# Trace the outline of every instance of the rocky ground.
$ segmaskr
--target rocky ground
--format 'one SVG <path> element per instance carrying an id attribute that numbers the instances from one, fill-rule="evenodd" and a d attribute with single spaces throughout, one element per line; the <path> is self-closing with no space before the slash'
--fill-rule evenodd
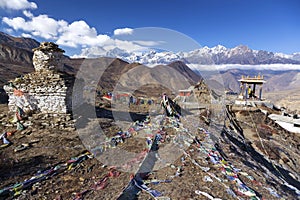
<path id="1" fill-rule="evenodd" d="M 277 105 L 281 107 L 285 107 L 289 112 L 289 113 L 300 114 L 300 98 L 299 89 L 294 89 L 290 90 L 283 90 L 279 91 L 269 92 L 265 94 L 266 99 L 268 99 L 273 102 Z"/>
<path id="2" fill-rule="evenodd" d="M 117 199 L 129 182 L 135 171 L 123 167 L 139 167 L 145 155 L 145 149 L 149 148 L 146 142 L 147 137 L 151 137 L 161 129 L 165 138 L 159 142 L 159 158 L 155 164 L 154 168 L 145 181 L 149 187 L 163 193 L 158 199 L 280 199 L 299 199 L 295 189 L 299 188 L 299 139 L 299 135 L 287 132 L 269 120 L 261 110 L 273 111 L 265 107 L 244 109 L 239 107 L 232 107 L 229 114 L 238 126 L 227 120 L 225 130 L 222 125 L 212 119 L 209 125 L 205 118 L 193 115 L 187 115 L 179 122 L 172 118 L 161 120 L 152 115 L 150 123 L 142 123 L 133 125 L 129 122 L 123 122 L 130 127 L 134 127 L 131 136 L 117 146 L 124 154 L 120 153 L 113 158 L 123 160 L 121 165 L 112 166 L 101 161 L 98 156 L 87 156 L 82 159 L 71 164 L 71 158 L 76 158 L 86 152 L 88 147 L 84 146 L 82 136 L 75 130 L 58 120 L 59 126 L 50 126 L 56 118 L 49 116 L 45 118 L 33 114 L 29 120 L 25 118 L 23 123 L 28 125 L 25 129 L 14 132 L 17 128 L 15 123 L 8 123 L 12 116 L 8 114 L 7 105 L 1 105 L 1 132 L 9 132 L 7 139 L 13 143 L 7 147 L 0 149 L 0 190 L 12 185 L 22 182 L 47 169 L 55 169 L 54 172 L 29 187 L 22 189 L 16 186 L 6 195 L 0 195 L 0 199 L 102 199 Z M 121 130 L 109 109 L 98 108 L 98 119 L 88 119 L 86 129 L 92 129 L 95 123 L 99 124 L 107 137 L 115 136 Z M 132 119 L 145 119 L 145 113 L 137 112 L 137 108 L 131 108 L 131 111 L 136 111 Z M 148 193 L 143 191 L 138 195 L 138 199 L 155 199 Z M 135 152 L 135 159 L 127 159 L 125 152 Z M 57 170 L 54 166 L 64 166 Z M 69 124 L 72 120 L 64 118 Z M 240 127 L 244 132 L 238 132 Z"/>

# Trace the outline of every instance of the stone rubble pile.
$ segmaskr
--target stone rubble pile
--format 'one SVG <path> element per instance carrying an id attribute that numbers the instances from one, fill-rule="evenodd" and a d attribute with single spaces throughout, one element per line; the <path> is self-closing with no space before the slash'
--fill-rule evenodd
<path id="1" fill-rule="evenodd" d="M 30 134 L 33 132 L 38 131 L 35 129 L 56 129 L 68 131 L 74 131 L 75 129 L 75 122 L 72 118 L 71 114 L 55 114 L 47 113 L 49 114 L 41 113 L 36 113 L 38 114 L 33 114 L 30 116 L 25 117 L 19 122 L 22 124 L 27 128 L 20 133 L 25 134 Z M 4 115 L 0 115 L 0 126 L 8 128 L 11 127 L 11 128 L 16 126 L 16 124 L 12 122 L 9 118 L 9 116 Z M 31 128 L 34 127 L 36 128 Z"/>

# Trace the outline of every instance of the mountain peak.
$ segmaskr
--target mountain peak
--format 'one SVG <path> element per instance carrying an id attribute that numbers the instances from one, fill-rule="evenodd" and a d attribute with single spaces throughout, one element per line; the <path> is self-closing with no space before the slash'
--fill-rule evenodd
<path id="1" fill-rule="evenodd" d="M 243 45 L 239 45 L 231 49 L 233 51 L 237 51 L 241 53 L 251 51 L 253 50 L 248 47 L 249 46 Z"/>
<path id="2" fill-rule="evenodd" d="M 219 44 L 214 47 L 212 49 L 220 50 L 224 50 L 228 49 L 224 46 Z"/>

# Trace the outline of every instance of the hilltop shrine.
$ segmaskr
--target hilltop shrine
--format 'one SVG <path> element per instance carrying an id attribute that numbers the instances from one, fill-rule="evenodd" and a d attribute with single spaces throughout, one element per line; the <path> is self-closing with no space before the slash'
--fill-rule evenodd
<path id="1" fill-rule="evenodd" d="M 262 97 L 262 87 L 265 82 L 264 77 L 259 74 L 258 76 L 252 77 L 246 76 L 248 77 L 242 76 L 243 77 L 239 80 L 238 80 L 241 84 L 241 92 L 239 96 L 239 99 L 248 100 L 263 100 Z M 258 89 L 257 87 L 258 85 Z"/>
<path id="2" fill-rule="evenodd" d="M 70 113 L 72 104 L 72 87 L 75 78 L 64 72 L 64 65 L 61 59 L 63 56 L 64 50 L 60 49 L 57 45 L 51 42 L 44 42 L 37 48 L 33 49 L 34 54 L 33 57 L 33 64 L 35 72 L 27 74 L 13 80 L 7 85 L 3 87 L 9 97 L 9 101 L 8 105 L 10 110 L 14 112 L 19 108 L 26 112 L 33 111 L 43 113 L 54 113 L 63 114 Z"/>

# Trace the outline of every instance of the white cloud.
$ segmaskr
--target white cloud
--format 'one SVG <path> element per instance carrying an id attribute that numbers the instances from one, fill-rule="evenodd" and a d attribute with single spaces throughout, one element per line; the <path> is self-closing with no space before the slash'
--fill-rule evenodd
<path id="1" fill-rule="evenodd" d="M 24 33 L 22 33 L 21 36 L 27 38 L 32 38 L 32 35 Z"/>
<path id="2" fill-rule="evenodd" d="M 114 35 L 129 35 L 133 33 L 133 29 L 129 28 L 123 28 L 119 29 L 115 29 L 114 31 Z"/>
<path id="3" fill-rule="evenodd" d="M 47 39 L 56 39 L 57 37 L 58 31 L 60 27 L 68 23 L 62 20 L 56 21 L 55 19 L 51 18 L 50 18 L 46 15 L 38 15 L 40 16 L 32 17 L 30 20 L 26 21 L 25 19 L 21 17 L 11 18 L 12 19 L 5 17 L 1 20 L 15 30 L 22 30 L 27 32 L 31 32 L 34 36 L 38 36 Z"/>
<path id="4" fill-rule="evenodd" d="M 6 33 L 13 34 L 14 30 L 10 28 L 5 28 L 7 29 L 4 29 Z"/>
<path id="5" fill-rule="evenodd" d="M 162 41 L 144 41 L 138 40 L 136 41 L 132 41 L 135 43 L 139 45 L 146 46 L 153 46 L 160 45 L 166 42 Z"/>
<path id="6" fill-rule="evenodd" d="M 300 65 L 294 64 L 269 64 L 253 65 L 249 65 L 231 64 L 211 65 L 207 65 L 191 64 L 187 64 L 191 69 L 196 70 L 210 71 L 219 70 L 239 69 L 250 70 L 293 70 L 300 70 Z"/>
<path id="7" fill-rule="evenodd" d="M 33 18 L 33 15 L 30 11 L 24 10 L 23 13 L 26 17 L 31 18 Z"/>
<path id="8" fill-rule="evenodd" d="M 83 47 L 95 45 L 102 45 L 111 38 L 106 35 L 97 34 L 96 28 L 90 26 L 84 21 L 75 21 L 70 24 L 63 20 L 56 20 L 45 15 L 34 16 L 30 11 L 24 11 L 23 14 L 31 19 L 25 20 L 24 18 L 20 17 L 11 18 L 5 17 L 2 20 L 3 22 L 15 30 L 21 30 L 31 34 L 48 40 L 55 40 L 57 44 L 66 46 L 70 47 L 74 47 L 83 46 Z"/>
<path id="9" fill-rule="evenodd" d="M 100 52 L 99 48 L 94 47 L 101 47 L 101 51 L 108 51 L 112 50 L 116 48 L 120 49 L 126 52 L 132 52 L 143 51 L 151 47 L 162 43 L 162 41 L 139 41 L 141 40 L 133 41 L 129 41 L 117 39 L 112 38 L 107 35 L 103 34 L 98 34 L 96 29 L 88 25 L 85 21 L 81 20 L 70 23 L 63 20 L 57 20 L 46 15 L 42 15 L 34 16 L 29 10 L 24 10 L 23 13 L 26 17 L 17 17 L 13 18 L 3 17 L 1 21 L 15 31 L 22 31 L 22 37 L 39 37 L 47 40 L 56 42 L 58 45 L 70 47 L 75 48 L 81 48 L 90 53 L 91 54 L 95 53 L 96 55 L 100 54 L 104 54 L 104 52 Z M 126 28 L 122 29 L 116 29 L 114 32 L 115 35 L 128 34 L 132 34 L 134 29 Z"/>
<path id="10" fill-rule="evenodd" d="M 2 21 L 11 27 L 16 30 L 20 29 L 21 26 L 22 28 L 22 24 L 26 22 L 25 21 L 23 18 L 19 17 L 13 18 L 11 19 L 7 17 L 3 17 Z"/>
<path id="11" fill-rule="evenodd" d="M 106 35 L 98 35 L 96 30 L 94 27 L 90 27 L 85 21 L 76 21 L 72 23 L 62 27 L 59 31 L 60 35 L 57 41 L 58 44 L 73 47 L 77 47 L 78 45 L 85 46 L 90 46 L 95 45 L 93 46 L 102 45 L 110 39 L 110 37 Z"/>
<path id="12" fill-rule="evenodd" d="M 5 9 L 18 10 L 31 9 L 35 9 L 37 8 L 37 4 L 33 2 L 30 2 L 26 0 L 0 0 L 0 8 Z"/>
<path id="13" fill-rule="evenodd" d="M 121 49 L 127 50 L 129 52 L 141 51 L 146 49 L 148 48 L 137 44 L 136 44 L 132 41 L 128 41 L 115 39 L 113 44 L 111 48 L 110 49 L 112 49 L 112 47 L 117 47 Z M 109 48 L 106 47 L 106 49 L 109 49 Z"/>

